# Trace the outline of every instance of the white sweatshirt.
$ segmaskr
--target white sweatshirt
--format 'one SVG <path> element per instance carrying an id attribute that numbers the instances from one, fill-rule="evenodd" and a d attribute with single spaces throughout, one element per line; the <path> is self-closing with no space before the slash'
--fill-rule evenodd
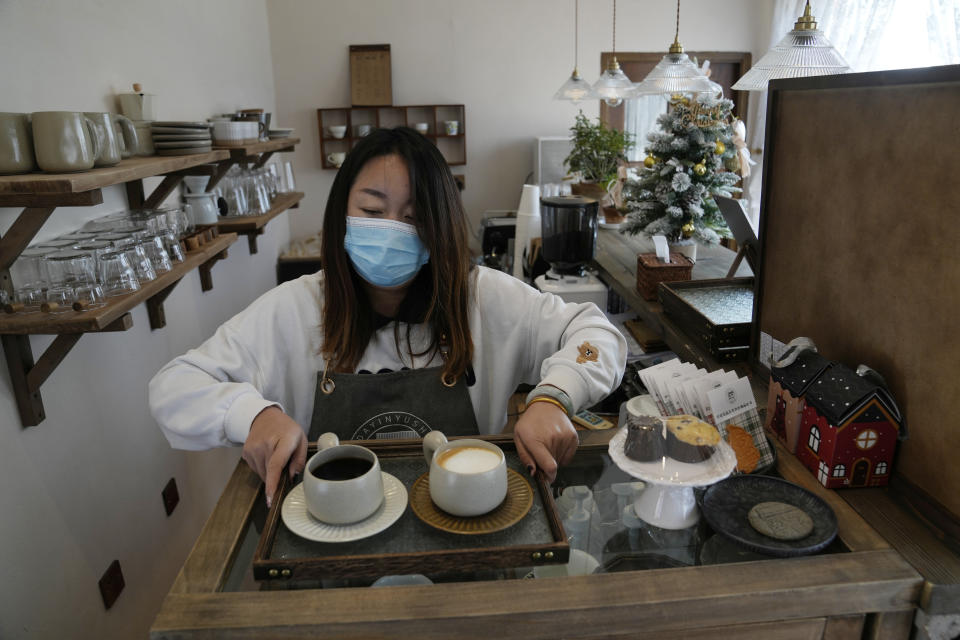
<path id="1" fill-rule="evenodd" d="M 253 418 L 267 406 L 278 405 L 307 431 L 310 425 L 318 374 L 325 369 L 321 351 L 322 271 L 275 287 L 221 326 L 210 339 L 164 366 L 149 383 L 150 409 L 173 448 L 196 450 L 245 442 Z M 626 344 L 622 335 L 593 303 L 569 304 L 553 294 L 543 293 L 500 271 L 479 267 L 474 270 L 473 297 L 469 309 L 470 332 L 474 343 L 473 367 L 477 380 L 468 390 L 481 434 L 499 433 L 505 425 L 508 400 L 519 384 L 549 383 L 567 392 L 577 409 L 593 405 L 619 385 L 625 366 Z M 401 350 L 397 353 L 392 322 L 375 333 L 356 369 L 374 372 L 440 365 L 420 357 L 411 364 L 405 342 L 405 325 L 401 325 Z M 416 324 L 410 339 L 421 351 L 430 328 Z"/>

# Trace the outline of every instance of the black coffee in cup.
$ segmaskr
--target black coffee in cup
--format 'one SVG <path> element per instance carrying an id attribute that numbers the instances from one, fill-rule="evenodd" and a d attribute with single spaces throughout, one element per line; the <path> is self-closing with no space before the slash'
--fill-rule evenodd
<path id="1" fill-rule="evenodd" d="M 355 457 L 339 457 L 324 462 L 310 471 L 314 476 L 323 480 L 341 481 L 354 479 L 363 475 L 372 468 L 373 463 L 370 459 Z"/>

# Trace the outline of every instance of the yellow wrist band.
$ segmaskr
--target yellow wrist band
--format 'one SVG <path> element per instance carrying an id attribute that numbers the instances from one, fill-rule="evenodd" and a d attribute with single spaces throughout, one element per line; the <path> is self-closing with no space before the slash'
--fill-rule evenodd
<path id="1" fill-rule="evenodd" d="M 566 410 L 562 403 L 550 397 L 544 396 L 536 396 L 527 403 L 528 407 L 534 403 L 539 402 L 547 402 L 552 404 L 560 408 L 569 418 L 569 415 Z"/>

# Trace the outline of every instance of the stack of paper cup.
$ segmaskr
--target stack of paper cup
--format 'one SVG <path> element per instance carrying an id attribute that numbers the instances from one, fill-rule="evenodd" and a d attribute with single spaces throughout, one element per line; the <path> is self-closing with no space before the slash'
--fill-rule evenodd
<path id="1" fill-rule="evenodd" d="M 513 276 L 524 279 L 523 267 L 525 256 L 529 248 L 530 241 L 541 236 L 540 199 L 540 190 L 538 185 L 524 184 L 517 212 L 517 220 L 515 234 L 513 269 Z"/>

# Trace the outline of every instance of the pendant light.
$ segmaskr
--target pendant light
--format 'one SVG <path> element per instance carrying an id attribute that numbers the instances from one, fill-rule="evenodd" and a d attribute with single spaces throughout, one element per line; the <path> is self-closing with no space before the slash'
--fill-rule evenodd
<path id="1" fill-rule="evenodd" d="M 560 88 L 554 95 L 553 98 L 559 100 L 570 100 L 576 104 L 585 99 L 594 98 L 598 97 L 593 91 L 592 87 L 580 76 L 578 68 L 578 4 L 579 0 L 575 0 L 575 65 L 571 76 Z"/>
<path id="2" fill-rule="evenodd" d="M 848 64 L 817 27 L 816 19 L 812 16 L 809 0 L 807 0 L 803 14 L 796 22 L 793 29 L 731 87 L 736 90 L 761 91 L 766 90 L 770 79 L 840 74 L 849 72 L 850 68 Z"/>
<path id="3" fill-rule="evenodd" d="M 621 69 L 615 55 L 616 11 L 616 0 L 613 0 L 613 55 L 607 67 L 593 86 L 593 90 L 609 107 L 618 107 L 624 99 L 632 98 L 635 94 L 634 85 Z"/>
<path id="4" fill-rule="evenodd" d="M 674 41 L 667 53 L 642 82 L 638 83 L 635 90 L 638 95 L 664 94 L 664 95 L 716 93 L 717 84 L 710 81 L 707 77 L 687 55 L 678 39 L 680 15 L 680 0 L 677 0 L 676 28 Z"/>

